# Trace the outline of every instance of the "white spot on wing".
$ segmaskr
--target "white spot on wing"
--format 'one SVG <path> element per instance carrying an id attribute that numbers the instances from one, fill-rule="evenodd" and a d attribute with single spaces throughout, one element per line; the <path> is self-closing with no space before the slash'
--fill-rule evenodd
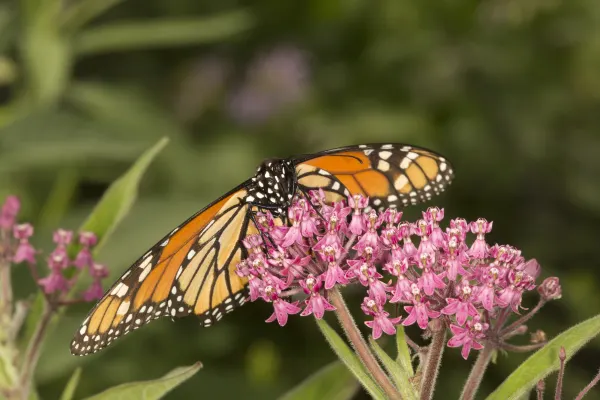
<path id="1" fill-rule="evenodd" d="M 125 315 L 128 311 L 130 306 L 130 302 L 128 301 L 124 301 L 126 302 L 122 302 L 118 308 L 116 314 L 119 315 Z"/>
<path id="2" fill-rule="evenodd" d="M 381 160 L 379 160 L 377 167 L 380 171 L 386 172 L 390 169 L 390 165 L 387 161 Z"/>
<path id="3" fill-rule="evenodd" d="M 383 151 L 379 152 L 379 157 L 384 160 L 390 159 L 388 158 L 391 157 L 392 153 L 389 151 Z"/>
<path id="4" fill-rule="evenodd" d="M 394 185 L 395 189 L 400 191 L 408 182 L 408 180 L 406 176 L 402 174 L 401 175 L 400 174 L 396 180 L 395 180 Z"/>

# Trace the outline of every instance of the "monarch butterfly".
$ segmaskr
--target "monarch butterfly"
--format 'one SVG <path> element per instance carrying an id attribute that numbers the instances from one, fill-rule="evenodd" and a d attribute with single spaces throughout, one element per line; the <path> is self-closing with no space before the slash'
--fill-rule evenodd
<path id="1" fill-rule="evenodd" d="M 119 337 L 137 329 L 152 320 L 164 316 L 175 318 L 194 314 L 200 317 L 202 326 L 208 326 L 247 301 L 247 279 L 238 276 L 235 272 L 236 264 L 248 254 L 241 242 L 247 235 L 259 233 L 254 218 L 255 212 L 269 210 L 282 224 L 288 206 L 297 192 L 306 193 L 311 190 L 322 189 L 328 201 L 335 201 L 350 195 L 360 194 L 370 197 L 372 204 L 378 208 L 404 206 L 428 200 L 435 194 L 441 193 L 454 177 L 452 167 L 444 157 L 430 150 L 404 144 L 369 144 L 338 148 L 317 153 L 284 159 L 266 160 L 259 166 L 255 175 L 207 206 L 184 222 L 163 238 L 129 268 L 105 294 L 84 321 L 71 343 L 72 354 L 81 356 L 97 352 Z"/>

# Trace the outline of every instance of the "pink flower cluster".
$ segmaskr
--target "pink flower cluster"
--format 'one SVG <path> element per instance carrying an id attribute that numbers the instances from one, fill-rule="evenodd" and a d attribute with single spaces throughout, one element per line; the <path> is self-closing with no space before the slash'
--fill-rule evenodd
<path id="1" fill-rule="evenodd" d="M 50 272 L 47 276 L 36 281 L 47 294 L 67 292 L 80 275 L 73 279 L 67 279 L 64 274 L 65 270 L 73 266 L 80 270 L 86 269 L 93 280 L 92 285 L 81 295 L 86 302 L 101 298 L 103 294 L 101 280 L 108 276 L 108 269 L 103 265 L 95 262 L 92 255 L 92 249 L 97 243 L 97 236 L 90 232 L 81 232 L 78 238 L 80 249 L 73 261 L 69 257 L 67 247 L 73 243 L 73 232 L 59 229 L 53 233 L 53 241 L 56 245 L 55 249 L 51 252 L 46 261 Z M 25 262 L 33 267 L 36 263 L 36 257 L 39 253 L 29 241 L 35 231 L 30 223 L 17 224 L 17 217 L 20 207 L 20 200 L 14 196 L 9 196 L 5 201 L 0 210 L 0 239 L 6 261 L 18 264 Z"/>
<path id="2" fill-rule="evenodd" d="M 376 340 L 384 333 L 395 334 L 397 324 L 408 326 L 416 323 L 422 329 L 426 329 L 430 320 L 442 318 L 453 334 L 448 343 L 449 347 L 462 347 L 462 355 L 466 359 L 471 349 L 479 349 L 492 320 L 501 312 L 519 313 L 523 293 L 535 289 L 541 266 L 534 260 L 526 261 L 515 247 L 504 245 L 488 245 L 485 235 L 492 230 L 492 223 L 482 218 L 469 223 L 463 218 L 452 219 L 444 230 L 439 224 L 444 218 L 444 210 L 430 206 L 415 223 L 402 221 L 402 212 L 392 208 L 379 213 L 371 209 L 367 198 L 354 196 L 345 201 L 327 205 L 323 191 L 310 193 L 310 199 L 298 196 L 288 210 L 288 226 L 278 226 L 269 212 L 256 214 L 261 234 L 248 237 L 243 241 L 249 256 L 236 266 L 238 275 L 249 279 L 251 301 L 259 299 L 273 303 L 274 312 L 267 322 L 277 320 L 280 325 L 285 325 L 290 314 L 313 315 L 320 320 L 326 312 L 336 308 L 327 300 L 327 291 L 338 285 L 359 284 L 365 288 L 366 294 L 361 309 L 370 320 L 365 322 Z M 385 307 L 389 302 L 403 305 L 406 315 L 392 317 Z M 306 295 L 302 300 L 288 300 L 300 292 Z M 471 233 L 475 240 L 468 240 Z"/>

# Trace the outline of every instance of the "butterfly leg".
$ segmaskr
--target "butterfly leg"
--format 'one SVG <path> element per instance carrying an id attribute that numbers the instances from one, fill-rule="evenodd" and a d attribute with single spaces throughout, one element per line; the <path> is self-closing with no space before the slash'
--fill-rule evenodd
<path id="1" fill-rule="evenodd" d="M 251 221 L 252 221 L 259 232 L 265 244 L 270 243 L 274 248 L 278 248 L 277 247 L 272 238 L 270 235 L 266 235 L 264 230 L 263 229 L 262 230 L 260 225 L 256 220 L 256 218 L 254 210 L 250 209 L 249 213 Z"/>
<path id="2" fill-rule="evenodd" d="M 308 203 L 317 214 L 323 222 L 326 222 L 326 220 L 323 216 L 311 201 L 309 193 L 303 188 L 300 186 L 297 187 L 306 199 Z"/>

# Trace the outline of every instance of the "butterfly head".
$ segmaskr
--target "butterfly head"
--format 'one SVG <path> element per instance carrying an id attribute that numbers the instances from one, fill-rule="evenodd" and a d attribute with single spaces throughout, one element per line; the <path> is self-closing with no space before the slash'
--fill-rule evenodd
<path id="1" fill-rule="evenodd" d="M 255 175 L 251 180 L 251 184 L 248 190 L 247 202 L 269 210 L 276 216 L 283 214 L 291 202 L 296 190 L 296 178 L 292 161 L 281 159 L 272 159 L 264 161 L 258 168 Z"/>

